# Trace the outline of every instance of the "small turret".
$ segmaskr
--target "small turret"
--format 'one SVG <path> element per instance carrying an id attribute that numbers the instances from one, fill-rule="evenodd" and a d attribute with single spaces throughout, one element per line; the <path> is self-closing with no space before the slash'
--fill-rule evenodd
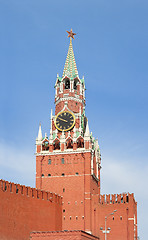
<path id="1" fill-rule="evenodd" d="M 42 141 L 42 136 L 41 123 L 39 125 L 39 129 L 38 134 L 37 141 Z"/>
<path id="2" fill-rule="evenodd" d="M 88 121 L 87 119 L 86 130 L 84 136 L 84 140 L 89 141 L 90 139 L 90 133 L 89 128 Z"/>
<path id="3" fill-rule="evenodd" d="M 39 125 L 38 137 L 36 139 L 36 152 L 40 152 L 41 150 L 42 141 L 43 137 L 42 136 L 41 123 Z"/>
<path id="4" fill-rule="evenodd" d="M 89 149 L 90 145 L 90 133 L 89 128 L 88 121 L 87 119 L 86 130 L 84 136 L 85 148 L 88 149 Z"/>

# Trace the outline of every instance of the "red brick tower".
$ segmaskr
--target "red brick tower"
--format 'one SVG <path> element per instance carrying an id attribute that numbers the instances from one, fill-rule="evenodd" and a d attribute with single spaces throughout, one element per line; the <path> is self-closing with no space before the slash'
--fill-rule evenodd
<path id="1" fill-rule="evenodd" d="M 40 126 L 38 136 L 36 140 L 36 188 L 57 193 L 63 196 L 63 230 L 83 230 L 90 233 L 96 234 L 97 214 L 98 199 L 100 192 L 100 151 L 98 143 L 98 140 L 94 139 L 89 131 L 88 121 L 85 115 L 85 87 L 84 78 L 80 79 L 78 74 L 72 44 L 72 39 L 74 35 L 71 30 L 69 33 L 70 43 L 62 77 L 57 76 L 55 87 L 55 115 L 53 115 L 51 110 L 51 125 L 49 139 L 46 133 L 44 138 L 42 138 L 41 124 Z"/>
<path id="2" fill-rule="evenodd" d="M 50 136 L 42 137 L 41 124 L 39 128 L 38 136 L 36 140 L 36 188 L 57 193 L 63 197 L 63 203 L 62 230 L 82 230 L 100 237 L 100 239 L 119 240 L 137 240 L 137 205 L 133 194 L 128 193 L 105 195 L 100 195 L 100 171 L 101 157 L 98 142 L 89 131 L 88 120 L 85 115 L 85 86 L 84 77 L 80 80 L 77 69 L 72 44 L 72 39 L 75 35 L 72 31 L 69 32 L 70 43 L 62 77 L 57 76 L 55 87 L 55 115 L 51 112 L 51 119 Z"/>

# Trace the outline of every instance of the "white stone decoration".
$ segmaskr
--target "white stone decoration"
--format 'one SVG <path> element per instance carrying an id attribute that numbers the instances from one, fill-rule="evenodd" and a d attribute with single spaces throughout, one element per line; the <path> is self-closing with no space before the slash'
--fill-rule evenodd
<path id="1" fill-rule="evenodd" d="M 37 138 L 38 141 L 42 141 L 42 136 L 41 123 L 39 125 L 38 137 Z"/>

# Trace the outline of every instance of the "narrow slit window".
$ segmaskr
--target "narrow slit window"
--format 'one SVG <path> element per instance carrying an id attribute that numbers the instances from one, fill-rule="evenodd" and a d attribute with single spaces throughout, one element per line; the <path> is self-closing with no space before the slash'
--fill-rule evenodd
<path id="1" fill-rule="evenodd" d="M 48 164 L 51 165 L 51 159 L 48 159 Z"/>

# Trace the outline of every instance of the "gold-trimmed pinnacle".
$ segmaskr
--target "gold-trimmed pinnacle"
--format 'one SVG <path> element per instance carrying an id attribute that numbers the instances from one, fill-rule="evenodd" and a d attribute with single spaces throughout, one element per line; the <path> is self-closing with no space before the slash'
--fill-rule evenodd
<path id="1" fill-rule="evenodd" d="M 76 35 L 76 33 L 74 33 L 73 34 L 72 29 L 69 31 L 65 31 L 68 33 L 68 37 L 73 38 L 74 40 L 74 35 Z"/>

